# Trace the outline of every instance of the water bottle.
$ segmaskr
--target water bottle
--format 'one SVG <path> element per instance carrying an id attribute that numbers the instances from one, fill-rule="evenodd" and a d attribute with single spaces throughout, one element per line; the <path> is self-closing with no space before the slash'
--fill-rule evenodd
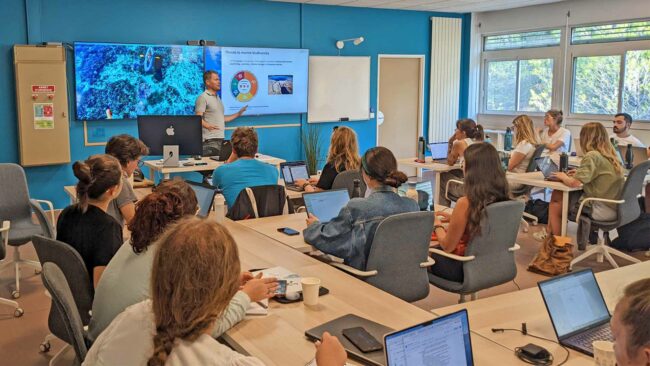
<path id="1" fill-rule="evenodd" d="M 567 172 L 568 168 L 568 154 L 565 153 L 567 152 L 562 152 L 560 156 L 560 166 L 559 168 L 561 172 Z"/>
<path id="2" fill-rule="evenodd" d="M 351 198 L 357 198 L 361 197 L 360 185 L 360 181 L 359 179 L 355 179 L 353 182 L 353 188 Z"/>
<path id="3" fill-rule="evenodd" d="M 513 137 L 511 129 L 508 127 L 507 126 L 504 141 L 504 150 L 507 151 L 511 151 L 512 149 L 512 147 Z"/>
<path id="4" fill-rule="evenodd" d="M 625 168 L 629 170 L 633 168 L 633 157 L 632 144 L 628 144 L 625 158 Z"/>
<path id="5" fill-rule="evenodd" d="M 418 142 L 418 162 L 425 162 L 425 149 L 426 143 L 424 137 L 419 137 Z"/>

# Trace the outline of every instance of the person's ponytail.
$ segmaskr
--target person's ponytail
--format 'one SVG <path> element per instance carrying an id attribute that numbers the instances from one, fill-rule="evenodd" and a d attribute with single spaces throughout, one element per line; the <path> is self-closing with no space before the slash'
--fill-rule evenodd
<path id="1" fill-rule="evenodd" d="M 77 206 L 81 211 L 85 213 L 88 207 L 88 203 L 90 199 L 98 199 L 110 188 L 119 185 L 122 178 L 122 169 L 118 160 L 110 155 L 95 155 L 84 161 L 78 161 L 74 163 L 72 168 L 75 176 L 79 180 L 76 187 L 77 202 Z"/>
<path id="2" fill-rule="evenodd" d="M 475 133 L 473 139 L 479 141 L 484 141 L 485 139 L 485 135 L 483 126 L 479 124 L 477 124 L 475 129 Z"/>
<path id="3" fill-rule="evenodd" d="M 408 180 L 408 178 L 405 173 L 404 173 L 400 171 L 396 170 L 391 172 L 390 172 L 383 182 L 386 185 L 390 186 L 394 188 L 398 188 L 400 186 Z"/>
<path id="4" fill-rule="evenodd" d="M 76 187 L 76 191 L 77 205 L 82 211 L 82 212 L 86 212 L 88 205 L 88 192 L 90 187 L 92 183 L 92 174 L 89 165 L 84 162 L 78 161 L 73 164 L 73 172 L 75 176 L 78 180 Z"/>

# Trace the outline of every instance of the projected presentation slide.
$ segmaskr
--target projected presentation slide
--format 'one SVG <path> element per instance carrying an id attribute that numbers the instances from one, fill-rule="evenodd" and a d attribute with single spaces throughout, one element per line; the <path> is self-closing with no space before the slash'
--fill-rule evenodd
<path id="1" fill-rule="evenodd" d="M 244 106 L 248 106 L 245 115 L 306 113 L 307 109 L 308 74 L 308 59 L 309 53 L 307 49 L 254 48 L 231 47 L 205 47 L 205 70 L 213 70 L 219 73 L 221 80 L 221 98 L 223 102 L 226 115 L 235 113 Z"/>
<path id="2" fill-rule="evenodd" d="M 169 45 L 96 43 L 76 42 L 74 46 L 76 106 L 76 116 L 78 120 L 124 119 L 135 118 L 139 115 L 190 115 L 194 113 L 194 104 L 196 97 L 204 91 L 202 76 L 204 69 L 204 47 Z"/>

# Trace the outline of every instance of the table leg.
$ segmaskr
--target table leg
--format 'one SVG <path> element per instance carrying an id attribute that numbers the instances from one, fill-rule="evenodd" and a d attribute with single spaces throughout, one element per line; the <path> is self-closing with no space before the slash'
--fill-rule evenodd
<path id="1" fill-rule="evenodd" d="M 435 171 L 435 173 L 434 180 L 435 178 L 433 195 L 434 201 L 434 207 L 436 206 L 435 205 L 440 203 L 441 198 L 440 197 L 440 179 L 441 175 L 439 171 Z"/>
<path id="2" fill-rule="evenodd" d="M 562 206 L 561 227 L 561 236 L 566 236 L 568 223 L 568 211 L 569 193 L 571 193 L 567 191 L 563 191 L 562 202 Z"/>
<path id="3" fill-rule="evenodd" d="M 156 183 L 156 171 L 151 166 L 149 169 L 150 178 L 152 182 Z"/>

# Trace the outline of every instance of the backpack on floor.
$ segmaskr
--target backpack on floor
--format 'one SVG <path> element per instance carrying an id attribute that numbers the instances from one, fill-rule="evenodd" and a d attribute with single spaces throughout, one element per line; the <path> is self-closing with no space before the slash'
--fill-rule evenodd
<path id="1" fill-rule="evenodd" d="M 611 246 L 619 250 L 632 251 L 645 251 L 650 249 L 650 213 L 646 213 L 644 212 L 635 220 L 618 228 L 617 227 L 618 237 L 611 242 Z"/>
<path id="2" fill-rule="evenodd" d="M 540 199 L 532 199 L 528 201 L 527 200 L 524 211 L 538 218 L 538 223 L 543 224 L 548 224 L 548 215 L 549 203 Z"/>

